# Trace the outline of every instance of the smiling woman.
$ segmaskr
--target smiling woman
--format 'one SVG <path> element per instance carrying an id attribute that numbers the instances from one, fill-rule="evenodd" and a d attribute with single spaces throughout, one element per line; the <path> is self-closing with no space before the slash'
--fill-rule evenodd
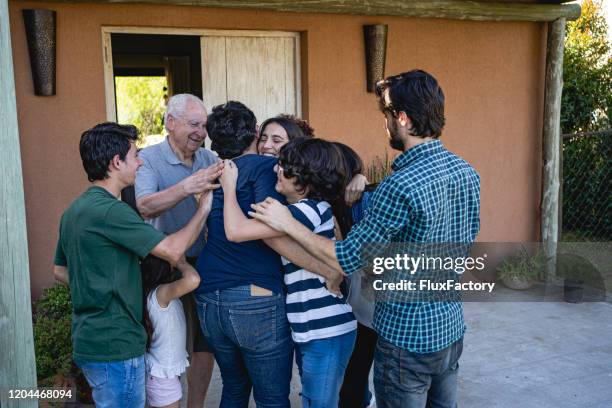
<path id="1" fill-rule="evenodd" d="M 276 157 L 278 157 L 281 148 L 290 141 L 297 138 L 312 137 L 312 134 L 306 134 L 299 124 L 300 119 L 290 116 L 281 115 L 276 117 L 270 118 L 263 122 L 260 128 L 260 138 L 257 147 L 259 154 Z"/>

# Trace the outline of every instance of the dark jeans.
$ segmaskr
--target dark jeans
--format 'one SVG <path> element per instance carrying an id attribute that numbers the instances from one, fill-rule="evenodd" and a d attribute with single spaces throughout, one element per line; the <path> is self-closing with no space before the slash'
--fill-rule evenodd
<path id="1" fill-rule="evenodd" d="M 377 408 L 457 408 L 457 391 L 458 361 L 461 355 L 463 346 L 463 338 L 457 341 L 446 348 L 436 352 L 423 354 L 415 353 L 402 349 L 380 338 L 375 351 L 374 380 Z"/>
<path id="2" fill-rule="evenodd" d="M 357 332 L 357 336 L 354 349 L 351 356 L 344 376 L 344 380 L 340 392 L 340 397 L 339 408 L 362 408 L 368 406 L 372 396 L 368 386 L 369 373 L 374 359 L 374 354 L 378 337 L 375 331 L 366 326 L 362 325 L 358 323 Z"/>
<path id="3" fill-rule="evenodd" d="M 212 353 L 212 352 L 202 332 L 197 312 L 195 297 L 193 292 L 185 295 L 180 298 L 183 304 L 187 326 L 187 349 L 191 356 L 191 352 L 197 353 L 200 352 L 205 352 Z M 186 259 L 189 264 L 195 268 L 197 257 L 187 257 Z"/>
<path id="4" fill-rule="evenodd" d="M 223 384 L 220 407 L 247 408 L 251 389 L 258 408 L 269 407 L 290 407 L 289 396 L 293 357 L 293 344 L 286 315 L 284 295 L 276 294 L 269 296 L 251 296 L 250 286 L 242 286 L 208 293 L 196 295 L 199 316 L 203 332 L 220 368 Z"/>

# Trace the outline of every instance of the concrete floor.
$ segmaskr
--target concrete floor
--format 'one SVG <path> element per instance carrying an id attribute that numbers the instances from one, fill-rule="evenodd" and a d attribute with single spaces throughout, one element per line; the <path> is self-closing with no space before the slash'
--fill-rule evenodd
<path id="1" fill-rule="evenodd" d="M 572 304 L 561 302 L 480 302 L 476 303 L 465 303 L 464 308 L 468 330 L 465 337 L 463 355 L 460 361 L 459 406 L 472 408 L 612 408 L 612 303 L 592 303 Z M 216 367 L 205 407 L 218 407 L 221 393 L 221 380 Z M 299 377 L 294 369 L 291 398 L 292 406 L 299 407 Z"/>

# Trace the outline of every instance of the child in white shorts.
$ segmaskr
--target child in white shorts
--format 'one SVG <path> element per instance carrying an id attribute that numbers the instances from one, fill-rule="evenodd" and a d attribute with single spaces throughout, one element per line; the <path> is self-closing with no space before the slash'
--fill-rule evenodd
<path id="1" fill-rule="evenodd" d="M 200 278 L 196 270 L 184 260 L 176 266 L 182 277 L 165 261 L 150 255 L 142 261 L 141 265 L 145 302 L 144 314 L 145 318 L 145 326 L 148 335 L 147 350 L 145 354 L 146 379 L 145 383 L 147 404 L 152 407 L 159 407 L 178 408 L 182 395 L 180 376 L 189 365 L 186 347 L 186 321 L 182 303 L 179 298 L 197 288 L 200 282 Z"/>

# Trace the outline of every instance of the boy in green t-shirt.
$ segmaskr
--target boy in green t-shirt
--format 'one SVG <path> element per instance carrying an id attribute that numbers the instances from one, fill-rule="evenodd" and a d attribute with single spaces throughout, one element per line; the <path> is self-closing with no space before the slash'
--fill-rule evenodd
<path id="1" fill-rule="evenodd" d="M 89 180 L 93 185 L 76 199 L 62 215 L 55 259 L 54 275 L 59 281 L 70 284 L 73 308 L 72 332 L 74 361 L 83 371 L 93 391 L 93 397 L 97 406 L 143 407 L 145 400 L 145 382 L 144 356 L 147 335 L 142 324 L 143 311 L 142 288 L 139 259 L 149 253 L 176 264 L 200 233 L 210 209 L 212 195 L 207 192 L 202 196 L 196 213 L 188 224 L 176 233 L 166 236 L 143 221 L 133 209 L 118 199 L 123 188 L 134 184 L 137 169 L 143 163 L 138 159 L 136 146 L 137 130 L 134 126 L 102 123 L 83 133 L 80 142 L 80 155 Z"/>

